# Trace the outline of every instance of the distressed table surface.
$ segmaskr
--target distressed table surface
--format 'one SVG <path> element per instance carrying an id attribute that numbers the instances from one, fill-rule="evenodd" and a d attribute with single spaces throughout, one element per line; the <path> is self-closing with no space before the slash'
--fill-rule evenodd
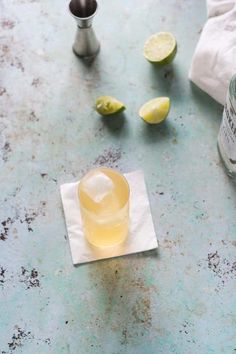
<path id="1" fill-rule="evenodd" d="M 222 110 L 212 99 L 190 84 L 187 77 L 192 55 L 206 17 L 205 1 L 175 0 L 164 1 L 152 0 L 100 1 L 100 9 L 94 21 L 94 27 L 101 44 L 101 52 L 93 63 L 84 63 L 71 52 L 76 26 L 67 9 L 67 2 L 62 0 L 1 0 L 1 69 L 0 108 L 1 181 L 0 282 L 0 353 L 73 354 L 170 354 L 215 354 L 236 352 L 236 264 L 235 260 L 236 244 L 236 189 L 225 174 L 216 149 L 216 142 Z M 123 171 L 144 170 L 160 250 L 73 267 L 68 243 L 59 191 L 60 183 L 78 180 L 90 168 L 102 165 L 115 167 Z M 143 43 L 148 36 L 160 30 L 171 30 L 176 36 L 179 44 L 178 53 L 173 65 L 159 70 L 150 65 L 142 56 Z M 168 121 L 160 126 L 147 126 L 137 115 L 138 108 L 147 100 L 159 95 L 168 95 L 173 102 Z M 96 97 L 103 94 L 113 95 L 126 103 L 128 109 L 122 116 L 112 119 L 101 119 L 93 109 Z"/>

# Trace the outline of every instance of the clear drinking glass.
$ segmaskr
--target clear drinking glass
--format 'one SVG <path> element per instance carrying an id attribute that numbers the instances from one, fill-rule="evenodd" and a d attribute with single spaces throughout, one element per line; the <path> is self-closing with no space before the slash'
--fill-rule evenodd
<path id="1" fill-rule="evenodd" d="M 130 192 L 128 183 L 124 176 L 111 168 L 101 167 L 90 171 L 83 177 L 79 184 L 78 190 L 78 194 L 83 227 L 85 235 L 88 241 L 93 245 L 100 248 L 118 245 L 124 241 L 128 235 L 129 219 L 129 196 Z"/>

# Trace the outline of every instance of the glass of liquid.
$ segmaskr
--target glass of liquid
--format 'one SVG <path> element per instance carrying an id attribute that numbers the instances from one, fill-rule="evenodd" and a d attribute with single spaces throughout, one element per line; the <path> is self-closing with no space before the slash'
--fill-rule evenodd
<path id="1" fill-rule="evenodd" d="M 129 219 L 129 196 L 130 192 L 128 183 L 124 176 L 118 172 L 109 168 L 101 167 L 90 171 L 83 177 L 79 184 L 78 193 L 82 222 L 85 236 L 90 243 L 95 246 L 101 248 L 118 245 L 124 241 L 128 235 Z"/>

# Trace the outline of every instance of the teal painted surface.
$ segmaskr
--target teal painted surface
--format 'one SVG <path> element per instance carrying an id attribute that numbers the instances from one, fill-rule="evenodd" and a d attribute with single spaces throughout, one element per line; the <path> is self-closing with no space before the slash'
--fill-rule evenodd
<path id="1" fill-rule="evenodd" d="M 75 24 L 68 14 L 66 1 L 2 0 L 1 5 L 1 115 L 0 119 L 1 173 L 0 302 L 0 349 L 2 353 L 134 354 L 170 353 L 181 354 L 230 354 L 236 352 L 236 307 L 235 292 L 236 265 L 235 261 L 236 243 L 236 189 L 224 173 L 216 148 L 216 140 L 221 117 L 222 108 L 189 83 L 187 76 L 191 58 L 206 16 L 204 1 L 107 1 L 103 0 L 93 26 L 101 43 L 101 52 L 93 63 L 85 64 L 74 56 L 71 49 L 75 33 Z M 72 266 L 59 192 L 59 185 L 64 182 L 77 180 L 90 168 L 104 164 L 125 171 L 144 170 L 160 250 L 74 267 Z M 174 31 L 179 44 L 177 56 L 172 66 L 159 70 L 150 65 L 142 56 L 143 43 L 149 35 L 160 30 Z M 138 108 L 147 100 L 160 95 L 169 95 L 173 105 L 167 122 L 159 127 L 146 126 L 137 115 Z M 123 116 L 108 120 L 99 118 L 93 108 L 96 97 L 105 94 L 113 95 L 127 104 L 127 110 Z"/>

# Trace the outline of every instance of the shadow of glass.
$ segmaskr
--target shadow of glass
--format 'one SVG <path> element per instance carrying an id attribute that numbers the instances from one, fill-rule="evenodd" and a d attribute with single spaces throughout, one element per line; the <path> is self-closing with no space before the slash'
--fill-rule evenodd
<path id="1" fill-rule="evenodd" d="M 89 272 L 90 280 L 93 285 L 93 296 L 97 302 L 97 306 L 93 310 L 93 316 L 96 316 L 97 323 L 96 328 L 97 334 L 103 338 L 105 333 L 111 333 L 111 330 L 116 332 L 116 336 L 119 338 L 121 343 L 127 344 L 130 339 L 135 337 L 140 338 L 144 336 L 149 336 L 152 326 L 152 300 L 158 294 L 158 289 L 155 283 L 153 283 L 150 271 L 148 270 L 150 257 L 157 258 L 158 254 L 157 250 L 150 251 L 97 262 L 89 265 Z"/>

